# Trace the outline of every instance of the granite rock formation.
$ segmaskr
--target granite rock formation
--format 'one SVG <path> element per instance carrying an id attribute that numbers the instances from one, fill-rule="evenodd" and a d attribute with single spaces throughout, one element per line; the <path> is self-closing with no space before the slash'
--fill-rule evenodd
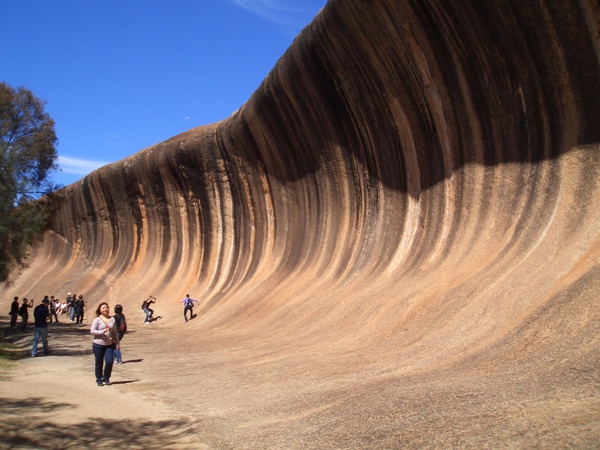
<path id="1" fill-rule="evenodd" d="M 179 300 L 187 291 L 202 301 L 200 318 L 190 325 L 202 335 L 244 336 L 245 346 L 230 345 L 231 360 L 221 353 L 222 367 L 277 367 L 287 378 L 273 388 L 282 390 L 295 380 L 303 394 L 301 413 L 288 420 L 309 421 L 319 430 L 314 449 L 336 442 L 344 448 L 411 446 L 474 446 L 502 441 L 510 447 L 555 444 L 594 447 L 600 437 L 600 63 L 599 11 L 597 1 L 332 0 L 299 36 L 247 102 L 230 117 L 218 123 L 196 128 L 96 171 L 62 191 L 66 199 L 43 243 L 31 253 L 30 268 L 16 277 L 9 293 L 78 291 L 138 311 L 140 300 L 151 293 L 160 299 L 165 329 L 181 321 Z M 286 415 L 281 398 L 271 408 Z"/>

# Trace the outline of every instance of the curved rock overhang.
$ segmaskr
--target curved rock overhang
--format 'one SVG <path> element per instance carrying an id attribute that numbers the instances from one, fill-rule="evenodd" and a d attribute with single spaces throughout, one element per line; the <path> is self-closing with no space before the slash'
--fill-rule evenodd
<path id="1" fill-rule="evenodd" d="M 356 354 L 361 365 L 380 364 L 381 371 L 418 373 L 432 367 L 459 365 L 465 370 L 489 370 L 544 359 L 549 364 L 536 370 L 564 375 L 570 366 L 587 367 L 598 380 L 598 287 L 600 283 L 600 91 L 598 10 L 593 1 L 568 1 L 332 0 L 304 30 L 243 107 L 223 122 L 196 128 L 98 170 L 63 190 L 66 200 L 43 244 L 34 251 L 30 269 L 19 275 L 11 289 L 39 291 L 73 290 L 134 307 L 149 293 L 173 302 L 163 308 L 179 312 L 177 300 L 188 291 L 203 301 L 202 329 L 225 329 L 314 348 L 327 355 Z"/>

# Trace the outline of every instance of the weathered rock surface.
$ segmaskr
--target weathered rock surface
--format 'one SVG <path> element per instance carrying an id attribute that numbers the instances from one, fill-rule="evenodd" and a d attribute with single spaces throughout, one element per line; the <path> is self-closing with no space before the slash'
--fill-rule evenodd
<path id="1" fill-rule="evenodd" d="M 203 398 L 187 407 L 222 409 L 249 428 L 222 431 L 224 446 L 266 448 L 388 448 L 402 446 L 596 447 L 600 438 L 600 50 L 598 2 L 592 1 L 332 0 L 301 34 L 246 104 L 229 118 L 217 124 L 196 128 L 99 170 L 65 189 L 66 200 L 43 244 L 32 253 L 31 266 L 15 279 L 8 295 L 84 292 L 93 302 L 104 298 L 138 314 L 140 300 L 153 293 L 158 299 L 162 321 L 156 327 L 176 339 L 192 330 L 197 343 L 197 359 L 186 360 L 212 390 L 235 377 L 238 388 L 216 399 Z M 179 300 L 186 292 L 203 301 L 199 317 L 183 331 Z"/>

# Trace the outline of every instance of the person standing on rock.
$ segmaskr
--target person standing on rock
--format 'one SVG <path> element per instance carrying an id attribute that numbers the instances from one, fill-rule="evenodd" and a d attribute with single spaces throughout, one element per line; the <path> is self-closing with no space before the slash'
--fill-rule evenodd
<path id="1" fill-rule="evenodd" d="M 42 301 L 34 310 L 34 338 L 31 356 L 35 357 L 37 353 L 37 348 L 40 337 L 41 337 L 43 345 L 44 353 L 46 355 L 50 353 L 48 342 L 48 330 L 47 321 L 50 316 L 49 307 L 49 301 L 47 295 Z"/>
<path id="2" fill-rule="evenodd" d="M 146 315 L 145 319 L 144 324 L 149 324 L 153 316 L 154 310 L 150 308 L 151 304 L 156 302 L 156 298 L 151 295 L 150 295 L 148 299 L 144 301 L 142 305 L 142 309 L 145 313 Z"/>
<path id="3" fill-rule="evenodd" d="M 109 311 L 109 305 L 105 302 L 101 302 L 96 311 L 96 317 L 92 324 L 90 332 L 94 337 L 92 346 L 95 357 L 95 371 L 96 381 L 98 386 L 111 385 L 110 379 L 112 372 L 115 350 L 120 350 L 120 343 L 115 318 L 110 316 Z"/>
<path id="4" fill-rule="evenodd" d="M 11 302 L 10 318 L 11 316 L 10 323 L 10 328 L 13 329 L 17 326 L 16 325 L 17 319 L 19 315 L 19 303 L 18 301 L 19 297 L 15 296 L 12 303 Z"/>
<path id="5" fill-rule="evenodd" d="M 179 302 L 184 304 L 184 318 L 186 323 L 188 321 L 187 314 L 188 310 L 190 313 L 190 320 L 194 317 L 193 312 L 194 302 L 199 303 L 199 301 L 191 298 L 189 294 L 186 294 L 186 297 L 182 300 Z"/>

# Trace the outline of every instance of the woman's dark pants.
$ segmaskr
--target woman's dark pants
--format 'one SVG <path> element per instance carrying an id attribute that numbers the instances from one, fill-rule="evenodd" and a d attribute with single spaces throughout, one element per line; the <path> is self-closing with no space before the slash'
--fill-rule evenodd
<path id="1" fill-rule="evenodd" d="M 95 357 L 95 374 L 97 382 L 109 381 L 112 371 L 114 359 L 114 351 L 116 347 L 114 344 L 110 346 L 106 346 L 100 345 L 93 343 L 93 350 Z M 103 362 L 104 364 L 104 371 L 103 368 Z"/>

